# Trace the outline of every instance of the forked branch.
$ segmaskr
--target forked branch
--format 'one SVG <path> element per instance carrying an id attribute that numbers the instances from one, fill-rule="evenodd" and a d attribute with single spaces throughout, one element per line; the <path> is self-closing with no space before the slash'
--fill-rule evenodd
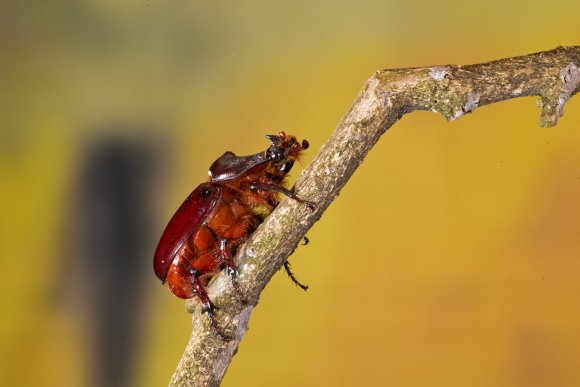
<path id="1" fill-rule="evenodd" d="M 242 307 L 233 291 L 229 278 L 223 272 L 209 288 L 210 297 L 220 309 L 216 315 L 221 327 L 234 338 L 227 343 L 216 335 L 208 323 L 207 317 L 201 315 L 199 303 L 195 300 L 188 301 L 187 308 L 193 315 L 193 333 L 171 381 L 172 386 L 218 386 L 248 327 L 248 321 L 262 291 L 271 278 L 282 266 L 306 233 L 335 198 L 381 135 L 405 114 L 417 110 L 440 112 L 448 120 L 453 120 L 473 111 L 479 106 L 523 96 L 539 96 L 541 109 L 540 125 L 547 128 L 555 125 L 563 113 L 564 104 L 580 89 L 580 46 L 574 46 L 468 66 L 449 65 L 379 71 L 369 79 L 327 143 L 322 148 L 313 162 L 305 168 L 295 186 L 300 197 L 316 203 L 316 210 L 312 211 L 306 206 L 291 200 L 284 200 L 251 237 L 237 254 L 240 287 L 250 303 Z"/>

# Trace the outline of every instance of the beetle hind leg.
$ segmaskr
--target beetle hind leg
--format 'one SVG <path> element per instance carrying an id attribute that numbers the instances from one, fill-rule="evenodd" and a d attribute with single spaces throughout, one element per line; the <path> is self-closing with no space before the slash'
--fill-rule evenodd
<path id="1" fill-rule="evenodd" d="M 247 305 L 247 301 L 240 288 L 237 280 L 237 276 L 238 272 L 234 260 L 234 258 L 227 248 L 227 239 L 220 239 L 220 251 L 222 258 L 226 264 L 226 268 L 227 272 L 231 279 L 232 285 L 240 303 L 243 305 Z"/>
<path id="2" fill-rule="evenodd" d="M 223 341 L 227 342 L 232 340 L 232 336 L 231 336 L 224 332 L 220 326 L 218 325 L 214 314 L 217 309 L 211 302 L 208 304 L 202 303 L 202 314 L 207 313 L 210 325 L 212 329 Z"/>
<path id="3" fill-rule="evenodd" d="M 232 337 L 225 333 L 222 329 L 217 323 L 215 316 L 215 311 L 219 309 L 213 304 L 199 278 L 199 273 L 196 269 L 191 269 L 192 275 L 191 283 L 194 294 L 198 297 L 201 302 L 202 306 L 201 310 L 203 315 L 206 312 L 212 329 L 222 340 L 226 341 L 230 341 Z"/>

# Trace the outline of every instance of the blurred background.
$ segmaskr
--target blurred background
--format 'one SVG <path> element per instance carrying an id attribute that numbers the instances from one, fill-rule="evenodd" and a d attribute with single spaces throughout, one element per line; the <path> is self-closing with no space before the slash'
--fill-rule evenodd
<path id="1" fill-rule="evenodd" d="M 185 1 L 135 0 L 123 2 L 58 0 L 9 2 L 0 4 L 0 243 L 3 278 L 0 284 L 0 386 L 166 386 L 188 340 L 191 321 L 183 303 L 159 283 L 152 270 L 153 251 L 168 219 L 190 191 L 205 178 L 209 165 L 226 150 L 246 155 L 266 148 L 264 135 L 283 130 L 309 140 L 306 165 L 330 135 L 368 77 L 377 69 L 454 63 L 469 64 L 580 43 L 579 1 L 538 2 L 493 0 L 482 3 L 414 1 Z M 294 273 L 311 288 L 304 294 L 280 272 L 266 289 L 252 317 L 250 329 L 224 379 L 223 386 L 379 386 L 580 386 L 580 97 L 574 97 L 557 127 L 542 130 L 534 98 L 523 98 L 477 109 L 474 113 L 449 124 L 433 113 L 417 112 L 405 117 L 386 133 L 339 196 L 308 235 L 311 242 L 291 256 Z"/>

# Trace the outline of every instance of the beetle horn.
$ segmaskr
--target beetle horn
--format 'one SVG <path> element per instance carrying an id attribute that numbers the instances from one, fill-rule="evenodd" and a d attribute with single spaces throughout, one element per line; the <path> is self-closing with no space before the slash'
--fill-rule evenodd
<path id="1" fill-rule="evenodd" d="M 273 143 L 274 143 L 278 140 L 278 136 L 276 135 L 266 135 L 265 137 Z"/>

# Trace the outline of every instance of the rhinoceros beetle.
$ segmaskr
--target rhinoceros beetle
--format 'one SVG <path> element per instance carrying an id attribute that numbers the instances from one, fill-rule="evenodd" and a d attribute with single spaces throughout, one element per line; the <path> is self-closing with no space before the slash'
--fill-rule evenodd
<path id="1" fill-rule="evenodd" d="M 283 194 L 314 209 L 314 204 L 299 198 L 293 191 L 283 187 L 285 177 L 301 154 L 309 145 L 307 141 L 298 142 L 294 136 L 279 132 L 279 134 L 266 136 L 272 143 L 266 151 L 247 156 L 237 156 L 231 152 L 226 152 L 211 165 L 207 182 L 201 184 L 191 192 L 170 220 L 161 237 L 154 256 L 154 271 L 158 278 L 166 285 L 175 296 L 185 299 L 198 297 L 202 304 L 202 312 L 207 314 L 214 329 L 225 339 L 214 320 L 215 307 L 204 288 L 220 270 L 227 269 L 232 279 L 232 283 L 241 302 L 245 302 L 236 281 L 236 266 L 233 258 L 238 248 L 279 203 L 279 193 Z M 287 261 L 284 266 L 292 281 L 306 291 L 307 287 L 296 280 Z"/>

